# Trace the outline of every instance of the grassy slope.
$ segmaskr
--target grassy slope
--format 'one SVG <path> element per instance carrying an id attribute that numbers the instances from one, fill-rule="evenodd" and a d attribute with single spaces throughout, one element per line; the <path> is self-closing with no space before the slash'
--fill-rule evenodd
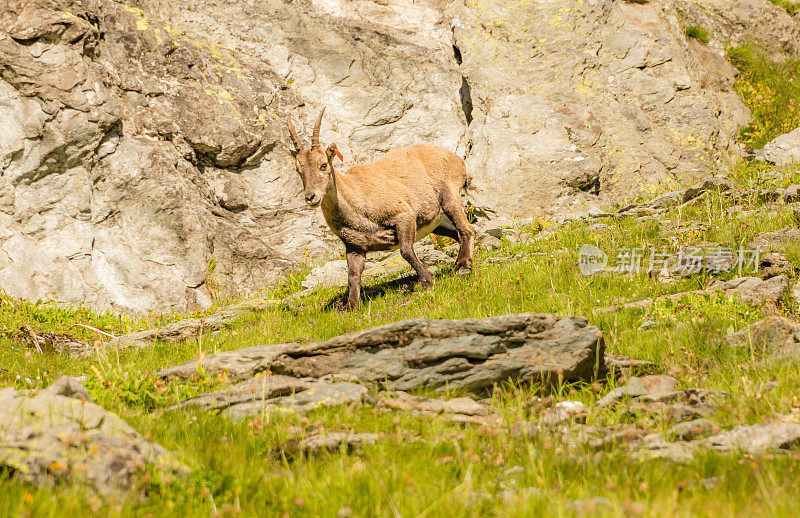
<path id="1" fill-rule="evenodd" d="M 170 482 L 156 473 L 143 485 L 150 494 L 146 502 L 122 495 L 102 500 L 75 486 L 45 489 L 0 480 L 0 516 L 26 515 L 47 516 L 93 512 L 115 515 L 207 515 L 218 513 L 257 515 L 332 515 L 345 506 L 357 516 L 569 515 L 569 501 L 604 496 L 613 506 L 599 510 L 612 515 L 747 515 L 764 512 L 789 516 L 800 496 L 800 456 L 704 455 L 688 465 L 628 459 L 616 448 L 574 456 L 547 438 L 520 439 L 482 427 L 457 425 L 400 412 L 386 414 L 373 407 L 320 409 L 305 417 L 281 415 L 239 424 L 200 413 L 155 415 L 150 412 L 182 397 L 222 384 L 224 380 L 203 378 L 195 382 L 160 386 L 144 375 L 150 370 L 194 358 L 200 350 L 212 352 L 271 342 L 320 339 L 406 317 L 459 318 L 528 311 L 585 315 L 605 333 L 609 350 L 656 363 L 653 372 L 674 374 L 683 386 L 699 386 L 731 392 L 730 402 L 715 418 L 726 428 L 742 423 L 751 423 L 800 407 L 800 366 L 796 363 L 765 367 L 746 351 L 733 351 L 723 346 L 722 337 L 762 317 L 762 312 L 719 297 L 699 297 L 639 310 L 592 316 L 593 307 L 704 286 L 705 278 L 687 279 L 671 286 L 657 283 L 644 276 L 603 275 L 585 279 L 576 271 L 577 249 L 581 243 L 593 243 L 612 254 L 622 246 L 680 246 L 705 243 L 748 244 L 757 233 L 792 225 L 791 208 L 747 215 L 759 202 L 747 199 L 742 215 L 727 216 L 725 210 L 732 202 L 713 195 L 695 207 L 674 210 L 658 221 L 611 220 L 607 229 L 590 233 L 587 223 L 573 223 L 527 245 L 506 244 L 498 252 L 478 252 L 475 272 L 469 277 L 438 276 L 435 289 L 419 293 L 403 287 L 379 292 L 355 314 L 340 314 L 324 308 L 341 290 L 321 289 L 305 299 L 297 312 L 275 309 L 244 316 L 235 328 L 186 342 L 77 359 L 51 353 L 40 356 L 25 349 L 16 332 L 23 323 L 42 331 L 67 332 L 92 341 L 94 332 L 72 326 L 78 322 L 116 333 L 142 328 L 162 319 L 131 320 L 3 299 L 0 308 L 0 387 L 41 388 L 63 373 L 87 376 L 87 384 L 97 402 L 119 413 L 138 429 L 170 449 L 193 469 L 190 479 Z M 360 455 L 344 452 L 290 460 L 281 455 L 289 426 L 381 433 L 381 441 Z M 502 385 L 493 395 L 508 424 L 534 418 L 525 405 L 539 388 Z M 736 181 L 746 186 L 777 187 L 799 178 L 798 172 L 741 164 L 735 171 Z M 591 403 L 616 384 L 611 379 L 600 385 L 575 384 L 559 387 L 556 397 Z M 766 131 L 744 137 L 761 140 L 784 124 L 781 114 L 768 111 L 763 98 L 743 94 Z M 588 423 L 606 425 L 635 421 L 612 410 L 592 410 Z M 738 61 L 744 75 L 740 88 L 777 80 L 769 75 L 757 80 L 757 62 Z M 665 220 L 706 223 L 709 229 L 679 232 L 665 228 Z M 522 255 L 511 263 L 489 265 L 488 255 Z M 638 418 L 637 425 L 659 431 L 667 424 Z M 800 244 L 788 249 L 789 260 L 800 267 Z M 519 476 L 503 477 L 502 472 L 515 464 L 525 469 Z M 798 309 L 787 297 L 781 310 L 796 317 Z M 639 327 L 645 318 L 665 324 L 645 331 Z M 776 380 L 779 386 L 762 394 L 761 384 Z"/>
<path id="2" fill-rule="evenodd" d="M 203 516 L 227 504 L 250 514 L 333 514 L 341 507 L 350 507 L 356 515 L 391 515 L 395 505 L 401 515 L 480 515 L 488 512 L 512 516 L 551 511 L 564 514 L 567 501 L 605 495 L 617 506 L 612 515 L 625 509 L 659 515 L 666 511 L 681 514 L 739 514 L 767 508 L 787 514 L 799 496 L 797 461 L 791 459 L 709 455 L 688 466 L 629 460 L 617 449 L 576 457 L 567 456 L 558 445 L 545 440 L 517 439 L 473 426 L 463 426 L 401 413 L 383 414 L 370 407 L 318 410 L 305 419 L 294 416 L 274 416 L 250 426 L 204 415 L 173 413 L 157 417 L 148 412 L 173 400 L 220 381 L 212 380 L 161 388 L 142 375 L 149 370 L 190 359 L 202 349 L 210 352 L 270 342 L 321 339 L 404 317 L 478 317 L 507 312 L 537 311 L 587 315 L 606 335 L 610 350 L 657 363 L 655 371 L 675 373 L 683 386 L 700 386 L 732 392 L 731 405 L 716 417 L 725 427 L 752 422 L 800 406 L 800 367 L 795 363 L 765 368 L 744 352 L 733 352 L 720 343 L 721 336 L 760 318 L 760 311 L 716 297 L 699 297 L 687 304 L 660 304 L 649 312 L 631 311 L 591 317 L 590 309 L 621 301 L 702 286 L 704 279 L 697 278 L 666 286 L 642 276 L 607 275 L 584 278 L 575 269 L 579 244 L 593 243 L 610 252 L 622 246 L 679 246 L 704 242 L 743 243 L 763 230 L 782 228 L 791 221 L 788 208 L 767 217 L 725 218 L 725 201 L 713 196 L 703 205 L 667 215 L 669 220 L 706 221 L 711 230 L 681 233 L 660 232 L 657 223 L 628 219 L 610 222 L 608 230 L 590 234 L 584 224 L 571 224 L 547 238 L 525 245 L 507 244 L 493 255 L 523 254 L 522 260 L 502 265 L 488 265 L 486 251 L 477 255 L 478 268 L 471 277 L 440 276 L 432 292 L 388 291 L 370 301 L 356 314 L 339 314 L 321 308 L 340 291 L 325 289 L 312 294 L 296 313 L 277 309 L 251 314 L 233 329 L 184 343 L 79 360 L 51 354 L 43 357 L 4 347 L 0 348 L 0 363 L 33 380 L 4 379 L 20 387 L 44 386 L 59 373 L 88 374 L 88 385 L 98 402 L 117 412 L 185 460 L 195 472 L 188 481 L 152 487 L 149 501 L 100 502 L 74 488 L 42 489 L 0 482 L 0 515 L 14 515 L 29 508 L 36 516 L 88 511 L 93 506 L 126 514 L 176 512 Z M 318 420 L 324 429 L 382 433 L 379 444 L 358 455 L 343 452 L 290 462 L 279 455 L 288 424 L 311 425 Z M 523 405 L 538 389 L 503 386 L 496 394 L 509 423 L 529 418 Z M 557 397 L 590 403 L 599 397 L 589 385 L 562 386 Z M 611 425 L 626 420 L 612 410 L 594 411 L 588 422 Z M 504 469 L 516 465 L 526 468 L 522 475 L 512 480 L 497 479 Z M 760 384 L 778 379 L 778 388 L 756 397 Z M 666 324 L 648 331 L 638 328 L 645 317 Z M 700 480 L 721 475 L 720 486 L 707 490 Z M 800 249 L 790 251 L 790 257 L 800 267 Z M 638 423 L 659 431 L 664 423 Z M 423 440 L 409 443 L 409 435 L 417 435 Z M 538 488 L 536 495 L 518 488 Z M 600 395 L 614 385 L 609 379 Z M 25 493 L 32 495 L 32 504 L 25 503 Z"/>

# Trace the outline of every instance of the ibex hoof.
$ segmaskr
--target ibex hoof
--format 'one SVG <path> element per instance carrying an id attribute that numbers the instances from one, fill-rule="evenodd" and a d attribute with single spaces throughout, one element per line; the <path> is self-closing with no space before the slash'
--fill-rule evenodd
<path id="1" fill-rule="evenodd" d="M 336 307 L 337 311 L 341 313 L 344 312 L 352 312 L 357 310 L 359 306 L 358 302 L 353 303 L 349 301 L 347 302 L 338 304 Z"/>
<path id="2" fill-rule="evenodd" d="M 468 275 L 473 272 L 471 266 L 470 267 L 462 266 L 455 266 L 453 272 L 456 275 L 463 276 Z"/>
<path id="3" fill-rule="evenodd" d="M 431 288 L 434 284 L 434 280 L 435 279 L 432 278 L 428 279 L 421 279 L 420 283 L 423 290 L 424 289 L 425 290 Z"/>

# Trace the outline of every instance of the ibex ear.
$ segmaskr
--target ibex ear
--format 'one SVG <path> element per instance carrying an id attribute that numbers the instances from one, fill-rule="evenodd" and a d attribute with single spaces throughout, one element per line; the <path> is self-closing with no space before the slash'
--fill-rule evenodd
<path id="1" fill-rule="evenodd" d="M 336 145 L 337 144 L 332 144 L 328 147 L 327 152 L 327 156 L 329 161 L 332 160 L 333 156 L 335 155 L 340 159 L 338 160 L 343 161 L 343 157 L 341 153 L 339 151 Z"/>
<path id="2" fill-rule="evenodd" d="M 294 157 L 296 157 L 299 151 L 290 146 L 284 146 L 287 151 Z"/>

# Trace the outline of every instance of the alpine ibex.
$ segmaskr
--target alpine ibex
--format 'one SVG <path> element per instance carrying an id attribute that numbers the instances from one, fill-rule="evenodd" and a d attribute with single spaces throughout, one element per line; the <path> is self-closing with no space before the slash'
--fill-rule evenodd
<path id="1" fill-rule="evenodd" d="M 434 145 L 418 144 L 393 150 L 371 164 L 354 166 L 342 174 L 336 172 L 333 165 L 333 157 L 343 158 L 334 143 L 323 150 L 319 138 L 324 107 L 314 126 L 310 148 L 304 148 L 289 118 L 287 122 L 294 149 L 290 150 L 303 183 L 306 203 L 312 207 L 321 206 L 327 224 L 345 245 L 348 268 L 348 296 L 347 309 L 354 310 L 360 302 L 360 285 L 367 252 L 400 248 L 401 255 L 415 269 L 424 289 L 433 284 L 433 276 L 414 253 L 413 243 L 432 233 L 457 239 L 461 247 L 454 268 L 459 274 L 471 268 L 475 233 L 466 216 L 458 195 L 468 179 L 464 161 L 452 152 Z"/>

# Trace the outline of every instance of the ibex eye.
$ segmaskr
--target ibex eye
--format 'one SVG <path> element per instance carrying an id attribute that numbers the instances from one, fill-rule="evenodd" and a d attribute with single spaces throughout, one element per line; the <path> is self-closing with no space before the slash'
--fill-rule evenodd
<path id="1" fill-rule="evenodd" d="M 320 170 L 326 170 L 327 168 L 327 163 L 324 163 L 320 165 Z"/>

